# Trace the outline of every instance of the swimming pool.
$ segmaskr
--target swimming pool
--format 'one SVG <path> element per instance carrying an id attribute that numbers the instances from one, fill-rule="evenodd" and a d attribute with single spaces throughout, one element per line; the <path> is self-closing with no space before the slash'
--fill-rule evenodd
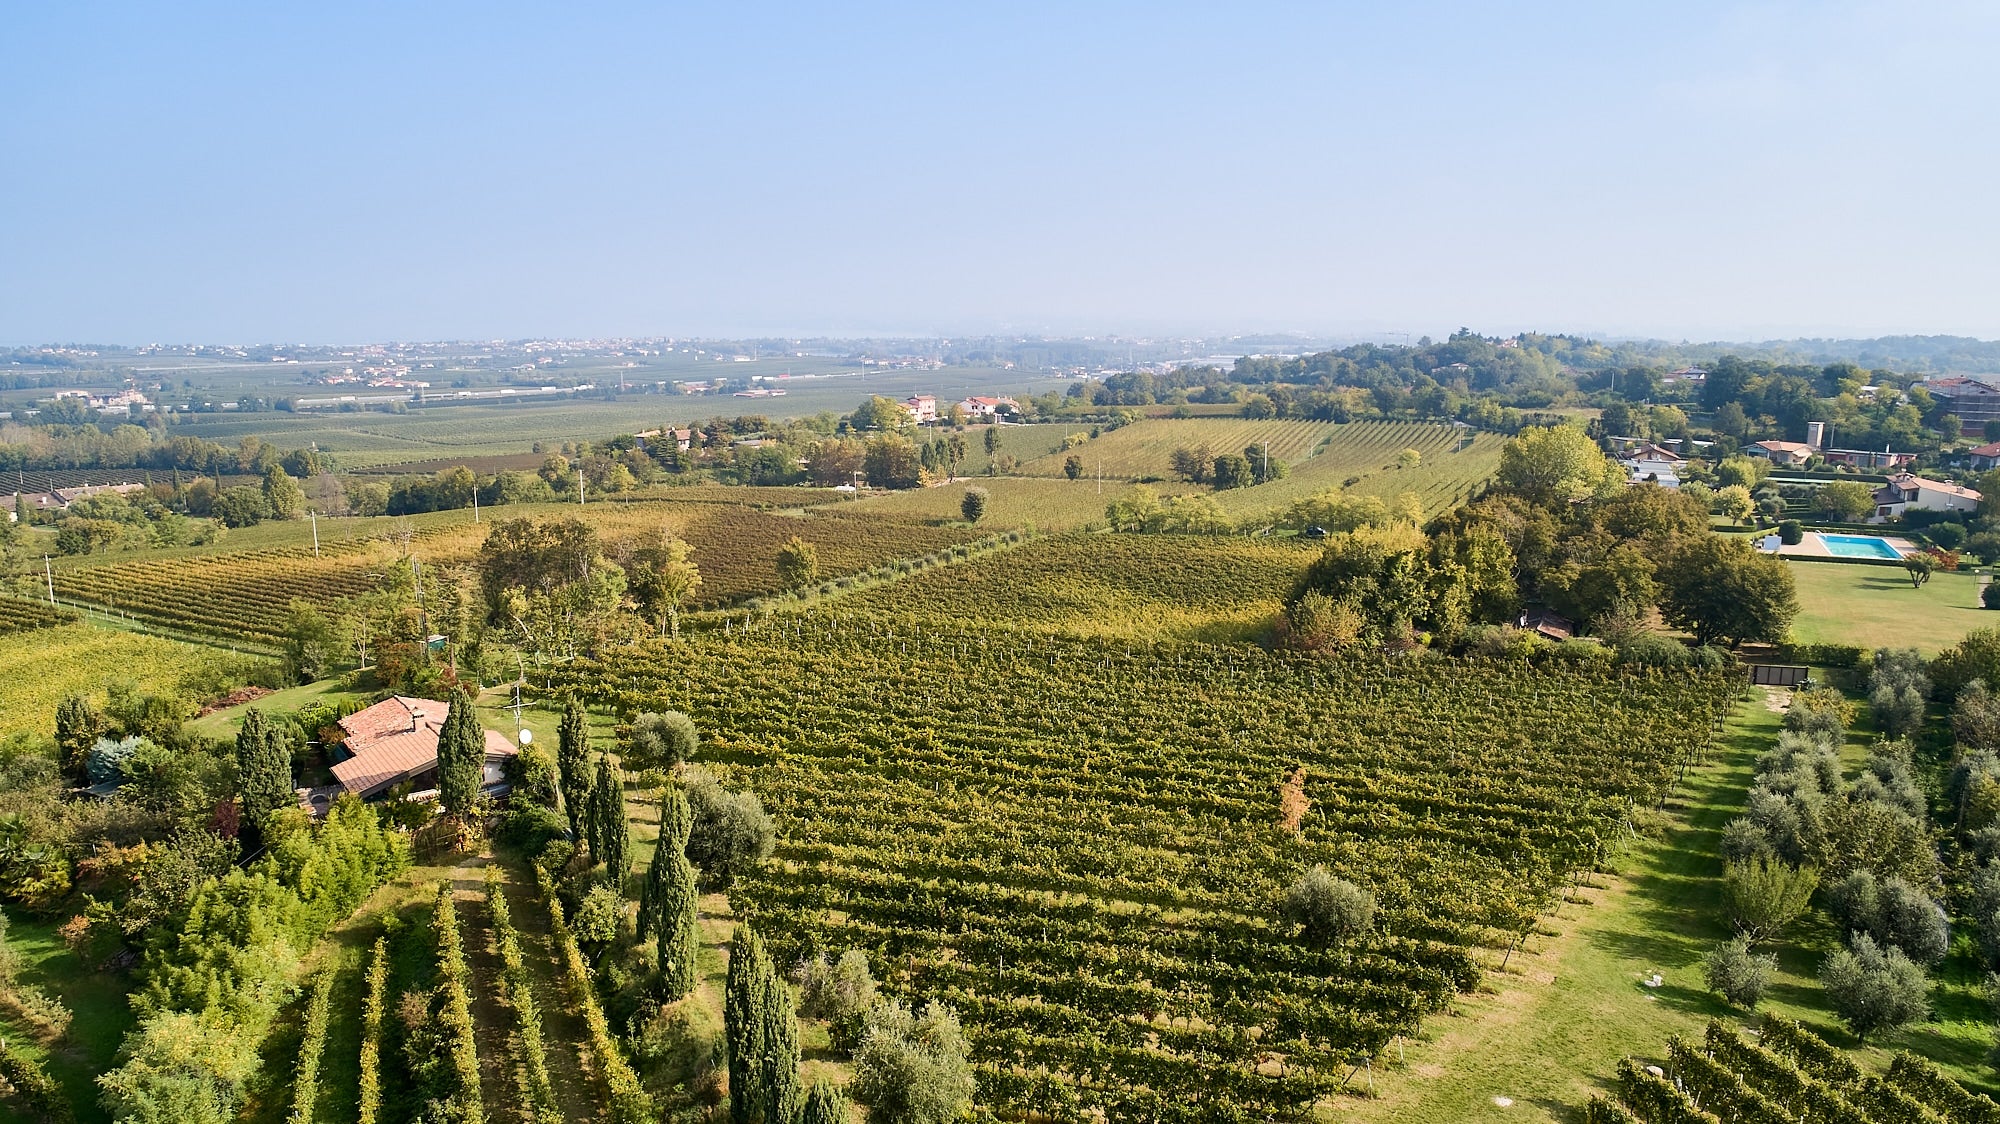
<path id="1" fill-rule="evenodd" d="M 1841 557 L 1874 558 L 1889 560 L 1900 560 L 1904 555 L 1882 537 L 1822 533 L 1818 536 L 1830 554 Z"/>

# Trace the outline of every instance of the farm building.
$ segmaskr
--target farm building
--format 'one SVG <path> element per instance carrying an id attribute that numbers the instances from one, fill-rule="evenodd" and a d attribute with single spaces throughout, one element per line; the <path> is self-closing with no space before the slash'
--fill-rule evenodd
<path id="1" fill-rule="evenodd" d="M 435 787 L 439 733 L 450 709 L 446 702 L 405 696 L 396 696 L 339 720 L 347 756 L 333 765 L 332 772 L 343 790 L 365 799 L 376 799 L 398 785 L 411 782 L 418 792 Z M 504 784 L 505 761 L 519 751 L 505 735 L 484 729 L 486 755 L 482 786 L 490 792 Z"/>

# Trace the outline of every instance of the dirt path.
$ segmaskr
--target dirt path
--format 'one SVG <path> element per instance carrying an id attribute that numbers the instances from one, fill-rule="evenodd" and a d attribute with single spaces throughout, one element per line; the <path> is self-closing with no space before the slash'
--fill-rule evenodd
<path id="1" fill-rule="evenodd" d="M 519 1104 L 512 1073 L 511 1031 L 514 1024 L 514 1012 L 501 1001 L 498 985 L 502 969 L 492 938 L 489 911 L 485 901 L 484 858 L 471 857 L 458 864 L 452 875 L 453 896 L 470 970 L 469 984 L 475 1037 L 479 1058 L 481 1094 L 487 1119 L 497 1124 L 520 1124 Z"/>
<path id="2" fill-rule="evenodd" d="M 604 1120 L 607 1098 L 587 1054 L 588 1031 L 569 997 L 563 979 L 563 969 L 553 948 L 547 911 L 533 887 L 526 882 L 522 873 L 511 863 L 499 862 L 512 920 L 520 938 L 524 960 L 533 979 L 534 994 L 542 1014 L 547 1069 L 558 1102 L 567 1121 Z"/>

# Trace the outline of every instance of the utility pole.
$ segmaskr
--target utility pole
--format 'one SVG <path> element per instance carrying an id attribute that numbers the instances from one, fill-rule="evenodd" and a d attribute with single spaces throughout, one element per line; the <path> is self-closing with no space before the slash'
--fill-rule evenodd
<path id="1" fill-rule="evenodd" d="M 479 523 L 478 490 L 477 480 L 475 475 L 475 483 L 472 495 L 475 524 Z"/>
<path id="2" fill-rule="evenodd" d="M 584 492 L 584 477 L 579 466 L 577 473 L 579 504 L 580 506 L 585 503 Z"/>
<path id="3" fill-rule="evenodd" d="M 48 598 L 50 606 L 54 608 L 56 604 L 52 580 L 52 569 L 49 556 L 45 553 L 45 579 L 47 583 Z"/>
<path id="4" fill-rule="evenodd" d="M 316 511 L 309 510 L 309 517 L 311 521 L 312 527 L 314 554 L 315 558 L 320 557 L 320 549 L 316 525 Z"/>

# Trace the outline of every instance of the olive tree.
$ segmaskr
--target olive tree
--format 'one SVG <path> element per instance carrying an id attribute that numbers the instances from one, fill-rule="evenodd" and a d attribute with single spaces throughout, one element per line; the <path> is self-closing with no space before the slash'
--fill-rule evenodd
<path id="1" fill-rule="evenodd" d="M 1323 943 L 1341 942 L 1367 931 L 1372 925 L 1375 902 L 1372 894 L 1355 884 L 1333 876 L 1322 866 L 1315 866 L 1295 880 L 1287 890 L 1284 901 L 1284 913 L 1287 919 L 1296 924 L 1307 938 Z"/>

